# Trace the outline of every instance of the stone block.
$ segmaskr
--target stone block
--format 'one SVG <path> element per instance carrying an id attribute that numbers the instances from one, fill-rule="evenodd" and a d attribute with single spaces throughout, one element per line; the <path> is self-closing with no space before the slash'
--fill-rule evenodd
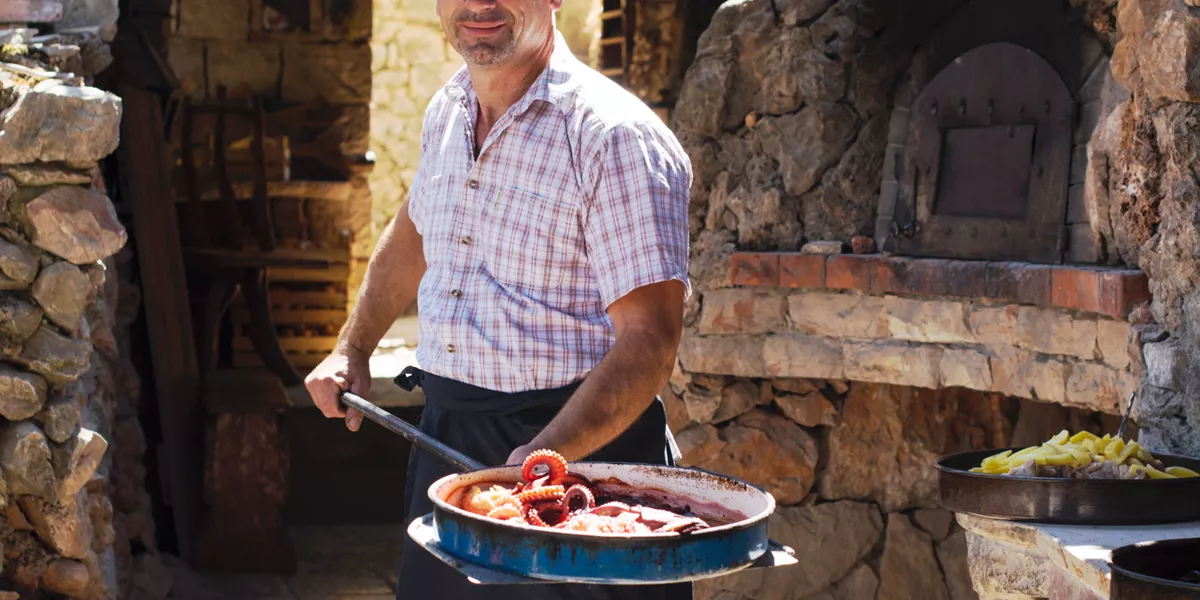
<path id="1" fill-rule="evenodd" d="M 937 346 L 890 343 L 848 342 L 844 344 L 845 378 L 858 381 L 927 388 L 939 388 L 939 368 L 942 356 L 942 348 Z"/>
<path id="2" fill-rule="evenodd" d="M 1137 380 L 1129 372 L 1115 370 L 1103 364 L 1085 363 L 1075 363 L 1070 366 L 1070 374 L 1066 382 L 1066 404 L 1077 406 L 1110 414 L 1121 414 L 1126 398 L 1136 388 Z"/>
<path id="3" fill-rule="evenodd" d="M 974 589 L 983 597 L 1020 598 L 1026 596 L 1034 598 L 1048 598 L 1052 570 L 1056 568 L 1044 555 L 1033 549 L 968 533 L 967 537 L 969 570 Z"/>
<path id="4" fill-rule="evenodd" d="M 1099 235 L 1090 224 L 1085 222 L 1069 225 L 1070 236 L 1069 246 L 1064 261 L 1069 264 L 1096 264 L 1101 262 L 1102 254 L 1101 240 Z"/>
<path id="5" fill-rule="evenodd" d="M 51 450 L 42 431 L 34 424 L 28 421 L 6 423 L 0 430 L 0 463 L 8 489 L 14 495 L 31 495 L 47 499 L 55 499 L 57 483 L 51 461 Z"/>
<path id="6" fill-rule="evenodd" d="M 1080 215 L 1079 208 L 1072 205 L 1073 195 L 1078 193 L 1078 202 L 1082 202 L 1082 187 L 1076 192 L 1075 188 L 1085 182 L 1088 163 L 1088 145 L 1084 143 L 1073 147 L 1071 157 L 1069 182 L 1071 186 L 1068 197 L 1068 223 L 1074 223 L 1087 222 L 1086 209 L 1082 213 L 1083 220 L 1076 220 Z"/>
<path id="7" fill-rule="evenodd" d="M 872 256 L 848 255 L 830 256 L 827 261 L 826 287 L 831 289 L 852 290 L 867 293 L 870 289 L 870 278 L 873 264 L 876 259 Z"/>
<path id="8" fill-rule="evenodd" d="M 701 454 L 708 457 L 693 465 L 699 467 L 730 475 L 767 489 L 781 505 L 798 503 L 805 498 L 814 484 L 819 453 L 817 440 L 794 423 L 782 417 L 763 411 L 756 410 L 743 415 L 727 427 L 716 430 L 717 441 Z"/>
<path id="9" fill-rule="evenodd" d="M 230 98 L 247 98 L 255 94 L 275 94 L 279 84 L 283 58 L 280 44 L 273 42 L 253 42 L 237 40 L 211 40 L 205 42 L 206 56 L 206 77 L 207 93 L 215 97 L 218 86 L 224 86 Z M 314 81 L 313 88 L 321 85 Z"/>
<path id="10" fill-rule="evenodd" d="M 56 25 L 56 31 L 65 31 L 83 28 L 97 28 L 101 38 L 106 42 L 112 42 L 116 33 L 116 24 L 120 13 L 117 0 L 65 0 L 63 16 Z"/>
<path id="11" fill-rule="evenodd" d="M 18 353 L 26 341 L 37 331 L 42 319 L 42 312 L 39 307 L 14 294 L 0 293 L 0 352 L 10 356 Z"/>
<path id="12" fill-rule="evenodd" d="M 773 399 L 770 393 L 770 387 L 765 385 L 761 386 L 744 379 L 740 379 L 721 389 L 720 402 L 712 417 L 712 423 L 721 423 L 736 418 L 753 410 L 758 406 L 770 404 Z"/>
<path id="13" fill-rule="evenodd" d="M 0 239 L 0 290 L 23 289 L 29 286 L 37 275 L 37 253 L 27 247 L 9 243 Z M 0 207 L 5 205 L 1 202 Z"/>
<path id="14" fill-rule="evenodd" d="M 1190 103 L 1200 102 L 1200 20 L 1193 9 L 1186 8 L 1172 2 L 1147 3 L 1143 10 L 1152 10 L 1155 14 L 1147 15 L 1146 30 L 1138 33 L 1122 31 L 1125 35 L 1137 35 L 1137 72 L 1148 96 L 1155 99 L 1166 99 Z"/>
<path id="15" fill-rule="evenodd" d="M 775 287 L 779 285 L 779 254 L 775 253 L 743 252 L 735 252 L 730 259 L 730 280 L 733 285 Z"/>
<path id="16" fill-rule="evenodd" d="M 15 181 L 18 185 L 26 187 L 39 187 L 55 185 L 86 185 L 91 183 L 92 179 L 90 174 L 87 170 L 77 169 L 57 163 L 37 164 L 15 165 L 4 168 L 4 172 Z"/>
<path id="17" fill-rule="evenodd" d="M 47 437 L 56 443 L 63 443 L 73 438 L 80 427 L 81 418 L 79 403 L 76 398 L 78 393 L 72 385 L 58 393 L 45 404 L 40 412 L 32 418 L 41 426 Z"/>
<path id="18" fill-rule="evenodd" d="M 113 94 L 91 87 L 77 87 L 65 85 L 60 80 L 45 80 L 30 88 L 17 88 L 16 99 L 5 111 L 5 117 L 0 123 L 0 164 L 65 161 L 80 162 L 95 162 L 113 152 L 118 144 L 121 113 L 121 100 Z"/>
<path id="19" fill-rule="evenodd" d="M 936 550 L 939 563 L 941 564 L 950 600 L 975 600 L 979 598 L 972 586 L 968 562 L 968 548 L 966 538 L 966 532 L 960 530 L 952 534 L 946 539 L 937 543 Z"/>
<path id="20" fill-rule="evenodd" d="M 819 391 L 814 391 L 804 395 L 793 395 L 787 394 L 776 396 L 774 401 L 784 416 L 805 427 L 829 426 L 835 426 L 838 420 L 838 410 L 829 399 Z"/>
<path id="21" fill-rule="evenodd" d="M 792 335 L 794 336 L 774 336 L 767 338 L 762 348 L 762 359 L 765 364 L 765 375 L 771 377 L 800 377 L 824 379 L 844 379 L 844 367 L 842 347 L 838 341 L 816 337 Z"/>
<path id="22" fill-rule="evenodd" d="M 61 20 L 63 13 L 63 2 L 59 0 L 18 0 L 11 2 L 7 2 L 0 7 L 0 23 L 49 23 Z"/>
<path id="23" fill-rule="evenodd" d="M 18 421 L 32 417 L 40 411 L 46 399 L 47 387 L 44 378 L 36 374 L 19 370 L 6 363 L 0 362 L 0 415 L 11 421 Z"/>
<path id="24" fill-rule="evenodd" d="M 807 290 L 823 289 L 826 284 L 826 257 L 822 256 L 791 253 L 784 253 L 779 256 L 779 286 L 789 288 Z"/>
<path id="25" fill-rule="evenodd" d="M 1142 350 L 1147 371 L 1147 384 L 1157 387 L 1177 391 L 1183 391 L 1188 365 L 1188 360 L 1186 354 L 1175 341 L 1169 340 L 1164 342 L 1143 344 Z"/>
<path id="26" fill-rule="evenodd" d="M 991 346 L 1005 346 L 1015 344 L 1014 331 L 1017 309 L 1016 305 L 1006 307 L 973 307 L 968 315 L 968 319 L 971 331 L 978 343 Z"/>
<path id="27" fill-rule="evenodd" d="M 1099 312 L 1100 308 L 1099 279 L 1100 274 L 1099 270 L 1068 267 L 1052 268 L 1051 277 L 1051 303 L 1057 307 L 1088 312 Z"/>
<path id="28" fill-rule="evenodd" d="M 31 290 L 32 294 L 44 311 L 47 318 L 72 333 L 78 334 L 81 326 L 81 319 L 92 287 L 90 278 L 74 265 L 67 262 L 57 262 L 43 268 Z"/>
<path id="29" fill-rule="evenodd" d="M 251 0 L 223 0 L 216 2 L 205 0 L 179 0 L 177 4 L 178 28 L 175 34 L 183 37 L 201 39 L 248 40 L 249 34 L 251 11 Z"/>
<path id="30" fill-rule="evenodd" d="M 880 584 L 877 600 L 908 600 L 912 599 L 949 600 L 949 594 L 939 567 L 930 535 L 915 527 L 903 513 L 893 513 L 888 516 L 885 547 L 880 565 Z"/>
<path id="31" fill-rule="evenodd" d="M 1022 306 L 1017 308 L 1013 325 L 1013 335 L 1016 346 L 1044 354 L 1065 355 L 1090 360 L 1096 357 L 1097 345 L 1097 325 L 1095 319 L 1077 316 L 1065 311 L 1047 308 Z"/>
<path id="32" fill-rule="evenodd" d="M 940 508 L 924 508 L 913 511 L 912 519 L 915 524 L 930 535 L 934 542 L 940 542 L 948 537 L 954 522 L 954 513 Z"/>
<path id="33" fill-rule="evenodd" d="M 37 536 L 65 558 L 82 559 L 90 552 L 93 535 L 93 529 L 87 508 L 86 491 L 81 491 L 61 503 L 48 502 L 36 496 L 18 496 L 18 503 L 34 527 Z"/>
<path id="34" fill-rule="evenodd" d="M 785 329 L 785 313 L 788 299 L 781 294 L 746 288 L 712 290 L 704 295 L 698 330 L 701 335 L 724 334 L 758 334 L 774 332 Z"/>
<path id="35" fill-rule="evenodd" d="M 702 373 L 748 377 L 761 377 L 765 375 L 764 364 L 764 343 L 762 337 L 738 336 L 685 336 L 680 345 L 679 359 L 685 372 Z"/>
<path id="36" fill-rule="evenodd" d="M 841 104 L 821 103 L 805 106 L 795 113 L 776 117 L 763 117 L 754 131 L 762 143 L 763 150 L 779 163 L 781 176 L 788 195 L 798 196 L 812 189 L 828 169 L 836 164 L 854 140 L 854 132 L 859 125 L 857 117 L 852 109 Z M 801 144 L 792 143 L 798 139 L 811 139 L 813 143 Z"/>
<path id="37" fill-rule="evenodd" d="M 1014 397 L 1034 399 L 1055 403 L 1061 403 L 1065 401 L 1067 371 L 1065 363 L 1057 359 L 1012 348 L 991 348 L 992 354 L 990 361 L 994 390 Z"/>
<path id="38" fill-rule="evenodd" d="M 51 592 L 73 598 L 82 597 L 87 588 L 89 581 L 89 573 L 87 567 L 79 561 L 59 558 L 49 563 L 41 578 L 41 587 Z"/>
<path id="39" fill-rule="evenodd" d="M 282 92 L 285 99 L 291 101 L 302 101 L 322 99 L 332 102 L 359 103 L 369 103 L 371 96 L 371 50 L 368 44 L 293 44 L 285 45 L 283 52 Z"/>
<path id="40" fill-rule="evenodd" d="M 840 241 L 828 240 L 819 240 L 805 243 L 801 248 L 800 252 L 803 254 L 832 256 L 842 254 L 844 250 L 844 243 Z"/>
<path id="41" fill-rule="evenodd" d="M 988 356 L 979 350 L 971 349 L 944 348 L 939 368 L 942 387 L 960 387 L 983 391 L 992 390 L 993 382 Z"/>
<path id="42" fill-rule="evenodd" d="M 1104 362 L 1115 369 L 1123 370 L 1129 367 L 1131 359 L 1129 347 L 1133 334 L 1132 326 L 1127 322 L 1100 318 L 1097 322 L 1097 347 Z"/>
<path id="43" fill-rule="evenodd" d="M 64 186 L 53 188 L 41 194 L 27 204 L 25 208 L 29 223 L 29 234 L 35 246 L 78 265 L 90 264 L 113 255 L 125 245 L 128 234 L 117 218 L 114 208 L 107 197 L 77 186 Z"/>
<path id="44" fill-rule="evenodd" d="M 921 342 L 952 343 L 974 343 L 975 339 L 966 326 L 966 306 L 960 302 L 909 299 L 892 296 L 888 296 L 883 299 L 882 318 L 889 335 L 894 339 Z"/>
<path id="45" fill-rule="evenodd" d="M 76 379 L 85 373 L 89 367 L 92 349 L 88 341 L 69 338 L 58 333 L 44 323 L 25 343 L 18 358 L 31 370 L 42 375 L 51 385 L 62 386 Z"/>
<path id="46" fill-rule="evenodd" d="M 822 292 L 808 292 L 788 296 L 788 317 L 794 328 L 807 334 L 841 338 L 875 338 L 884 337 L 888 334 L 882 317 L 884 304 L 883 298 L 853 294 Z"/>
<path id="47" fill-rule="evenodd" d="M 86 429 L 80 429 L 73 438 L 64 444 L 55 446 L 52 450 L 52 461 L 59 484 L 57 498 L 59 502 L 66 502 L 82 489 L 95 473 L 108 448 L 108 443 L 99 433 Z"/>
<path id="48" fill-rule="evenodd" d="M 835 584 L 839 588 L 849 588 L 841 582 L 852 577 L 868 579 L 858 585 L 872 590 L 866 583 L 875 583 L 868 567 L 858 564 L 878 544 L 883 528 L 883 522 L 878 509 L 869 503 L 842 501 L 806 506 L 780 506 L 771 516 L 768 524 L 773 539 L 794 549 L 798 564 L 784 569 L 763 569 L 749 570 L 712 580 L 715 589 L 730 592 L 732 598 L 752 598 L 764 600 L 784 600 L 802 598 L 821 598 L 813 595 Z M 833 596 L 837 600 L 857 600 L 874 597 L 873 593 L 869 595 Z"/>

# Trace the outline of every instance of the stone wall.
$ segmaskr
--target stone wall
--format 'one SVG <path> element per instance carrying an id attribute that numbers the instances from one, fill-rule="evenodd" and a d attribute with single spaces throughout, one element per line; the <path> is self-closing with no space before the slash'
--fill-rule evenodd
<path id="1" fill-rule="evenodd" d="M 418 163 L 420 151 L 420 135 L 424 113 L 430 99 L 463 64 L 462 59 L 444 37 L 433 3 L 423 0 L 400 0 L 376 2 L 374 33 L 372 38 L 373 108 L 371 131 L 371 147 L 376 156 L 376 165 L 370 180 L 373 200 L 371 219 L 375 241 L 405 200 Z M 589 56 L 596 31 L 599 0 L 567 0 L 557 15 L 557 25 L 575 54 L 586 63 L 591 64 Z"/>
<path id="2" fill-rule="evenodd" d="M 68 3 L 67 18 L 42 36 L 31 29 L 0 29 L 0 267 L 0 511 L 0 544 L 4 550 L 0 589 L 19 592 L 21 598 L 64 597 L 98 600 L 125 597 L 135 584 L 135 573 L 149 573 L 158 563 L 150 500 L 144 486 L 144 440 L 138 419 L 139 378 L 129 360 L 129 326 L 137 314 L 138 290 L 130 281 L 130 252 L 120 252 L 128 239 L 107 196 L 97 162 L 117 148 L 121 103 L 118 97 L 85 84 L 112 61 L 101 34 L 111 38 L 116 3 Z"/>
<path id="3" fill-rule="evenodd" d="M 1092 139 L 1092 152 L 1106 157 L 1107 169 L 1096 181 L 1098 210 L 1110 215 L 1116 252 L 1127 262 L 1142 267 L 1150 278 L 1155 320 L 1164 326 L 1144 349 L 1147 369 L 1135 415 L 1143 429 L 1144 441 L 1153 448 L 1200 456 L 1200 359 L 1194 349 L 1200 337 L 1200 296 L 1196 283 L 1200 274 L 1200 232 L 1194 215 L 1200 204 L 1200 184 L 1195 166 L 1200 163 L 1200 6 L 1184 0 L 1122 0 L 1117 6 L 1117 42 L 1112 59 L 1112 72 L 1134 95 L 1105 118 L 1105 128 Z"/>

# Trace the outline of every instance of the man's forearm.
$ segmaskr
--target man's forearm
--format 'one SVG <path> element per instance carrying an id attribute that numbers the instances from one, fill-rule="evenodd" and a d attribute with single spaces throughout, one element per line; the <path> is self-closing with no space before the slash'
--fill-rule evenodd
<path id="1" fill-rule="evenodd" d="M 617 437 L 639 418 L 666 383 L 673 368 L 679 339 L 660 331 L 643 331 L 622 336 L 554 418 L 530 445 L 554 449 L 571 461 L 578 460 L 600 449 Z"/>
<path id="2" fill-rule="evenodd" d="M 358 352 L 369 356 L 402 311 L 414 301 L 421 278 L 426 268 L 420 237 L 408 216 L 405 205 L 386 228 L 370 261 L 353 310 L 339 336 L 338 346 L 340 350 Z"/>

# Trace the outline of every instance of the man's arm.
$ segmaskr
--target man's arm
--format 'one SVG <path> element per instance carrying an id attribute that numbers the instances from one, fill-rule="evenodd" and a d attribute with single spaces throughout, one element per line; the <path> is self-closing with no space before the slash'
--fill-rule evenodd
<path id="1" fill-rule="evenodd" d="M 345 389 L 364 397 L 369 393 L 370 384 L 369 359 L 381 339 L 403 310 L 413 302 L 426 267 L 421 237 L 409 215 L 407 202 L 385 229 L 369 263 L 355 306 L 341 332 L 334 351 L 306 377 L 306 386 L 316 405 L 327 418 L 345 417 L 348 428 L 356 432 L 363 416 L 355 410 L 344 411 L 337 396 Z"/>
<path id="2" fill-rule="evenodd" d="M 615 328 L 615 344 L 550 423 L 530 443 L 515 450 L 509 458 L 509 464 L 518 464 L 532 451 L 543 448 L 554 449 L 570 461 L 578 460 L 605 446 L 632 425 L 651 403 L 670 377 L 682 331 L 682 317 L 685 288 L 681 281 L 672 280 L 639 287 L 611 304 L 608 311 Z"/>

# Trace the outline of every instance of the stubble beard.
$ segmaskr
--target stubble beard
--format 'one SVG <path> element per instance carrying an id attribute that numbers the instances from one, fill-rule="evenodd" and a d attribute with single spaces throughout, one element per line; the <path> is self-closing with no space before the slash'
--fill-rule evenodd
<path id="1" fill-rule="evenodd" d="M 511 19 L 505 19 L 507 26 L 504 30 L 502 38 L 499 42 L 483 41 L 478 41 L 472 44 L 467 40 L 467 34 L 460 29 L 456 35 L 454 43 L 455 48 L 467 63 L 477 66 L 493 66 L 505 62 L 515 54 L 516 46 L 513 24 Z"/>

